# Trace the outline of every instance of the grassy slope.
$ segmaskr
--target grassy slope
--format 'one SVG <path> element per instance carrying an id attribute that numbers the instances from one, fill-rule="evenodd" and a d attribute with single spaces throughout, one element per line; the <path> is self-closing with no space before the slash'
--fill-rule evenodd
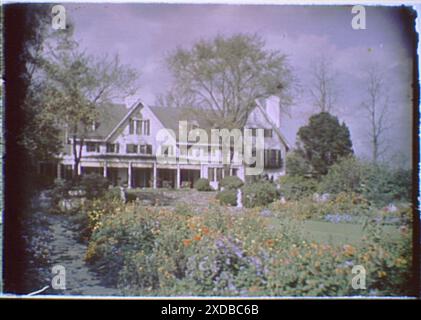
<path id="1" fill-rule="evenodd" d="M 336 224 L 329 222 L 315 221 L 309 220 L 304 223 L 304 231 L 309 240 L 318 242 L 340 244 L 350 243 L 351 244 L 360 242 L 365 233 L 361 224 L 341 223 Z M 384 232 L 391 237 L 388 239 L 393 239 L 399 236 L 398 229 L 393 226 L 384 226 Z"/>

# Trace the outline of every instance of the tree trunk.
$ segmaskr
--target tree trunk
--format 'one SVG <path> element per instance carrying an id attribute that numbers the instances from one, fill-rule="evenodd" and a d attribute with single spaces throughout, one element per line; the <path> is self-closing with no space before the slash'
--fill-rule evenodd
<path id="1" fill-rule="evenodd" d="M 79 180 L 79 170 L 78 170 L 82 155 L 82 149 L 84 141 L 84 140 L 82 137 L 80 140 L 79 149 L 76 144 L 77 140 L 77 136 L 75 135 L 73 135 L 73 154 L 74 160 L 73 177 L 75 180 Z"/>

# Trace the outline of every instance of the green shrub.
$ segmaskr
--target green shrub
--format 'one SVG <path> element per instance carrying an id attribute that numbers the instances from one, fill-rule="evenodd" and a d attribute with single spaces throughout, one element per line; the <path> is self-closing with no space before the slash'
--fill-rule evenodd
<path id="1" fill-rule="evenodd" d="M 278 197 L 278 193 L 275 185 L 268 181 L 262 181 L 260 182 L 252 183 L 244 185 L 242 189 L 243 192 L 242 197 L 243 203 L 246 208 L 258 207 L 262 207 L 267 205 L 274 201 Z"/>
<path id="2" fill-rule="evenodd" d="M 413 177 L 412 170 L 399 169 L 395 171 L 394 175 L 394 179 L 395 185 L 398 190 L 398 196 L 399 198 L 404 200 L 411 201 L 412 197 Z"/>
<path id="3" fill-rule="evenodd" d="M 86 192 L 86 198 L 91 199 L 103 196 L 108 189 L 109 185 L 109 181 L 104 177 L 98 174 L 88 174 L 86 175 L 82 175 L 82 177 L 80 181 L 80 185 L 82 189 Z"/>
<path id="4" fill-rule="evenodd" d="M 236 190 L 240 188 L 244 185 L 244 183 L 239 177 L 235 176 L 225 176 L 219 183 L 219 187 L 222 188 L 232 190 Z"/>
<path id="5" fill-rule="evenodd" d="M 362 191 L 361 188 L 362 177 L 363 177 L 365 171 L 364 164 L 360 161 L 353 157 L 348 157 L 350 158 L 345 158 L 331 166 L 329 170 L 328 174 L 323 177 L 319 185 L 319 192 L 324 193 L 354 192 L 358 193 Z"/>
<path id="6" fill-rule="evenodd" d="M 194 287 L 199 288 L 203 294 L 211 294 L 216 292 L 220 295 L 239 295 L 252 286 L 263 287 L 264 283 L 264 264 L 261 257 L 247 255 L 242 247 L 242 243 L 236 242 L 227 237 L 222 237 L 218 239 L 207 239 L 198 246 L 195 254 L 190 256 L 188 260 L 186 274 L 187 278 L 194 283 Z"/>
<path id="7" fill-rule="evenodd" d="M 217 193 L 216 198 L 218 201 L 219 199 L 220 204 L 225 205 L 236 206 L 237 202 L 237 191 L 235 190 L 227 189 Z"/>
<path id="8" fill-rule="evenodd" d="M 286 157 L 286 166 L 288 175 L 293 176 L 303 176 L 307 175 L 311 173 L 311 167 L 309 163 L 308 163 L 306 159 L 296 151 L 295 151 L 288 153 Z"/>
<path id="9" fill-rule="evenodd" d="M 197 191 L 211 191 L 212 189 L 210 185 L 209 180 L 204 178 L 200 178 L 195 182 L 194 187 Z"/>
<path id="10" fill-rule="evenodd" d="M 349 192 L 360 193 L 369 201 L 378 206 L 382 206 L 396 200 L 410 200 L 411 190 L 412 184 L 410 171 L 402 170 L 393 170 L 385 165 L 366 162 L 350 157 L 352 158 L 346 158 L 335 164 L 330 168 L 328 174 L 323 177 L 319 185 L 319 191 L 330 193 Z"/>
<path id="11" fill-rule="evenodd" d="M 247 209 L 240 216 L 228 213 L 219 207 L 211 207 L 197 215 L 191 207 L 185 207 L 178 213 L 169 209 L 138 207 L 126 204 L 119 207 L 113 213 L 102 216 L 88 246 L 87 260 L 92 263 L 127 295 L 181 295 L 186 296 L 217 295 L 254 296 L 262 295 L 277 296 L 405 295 L 411 294 L 409 283 L 411 279 L 411 235 L 406 225 L 393 239 L 384 234 L 380 223 L 371 220 L 366 226 L 364 239 L 350 244 L 330 244 L 307 241 L 301 222 L 287 217 L 271 219 L 262 216 L 259 209 Z M 350 284 L 353 265 L 363 265 L 369 273 L 367 277 L 367 290 L 354 290 Z M 356 200 L 344 195 L 329 205 L 343 205 Z M 302 203 L 289 201 L 285 205 Z"/>
<path id="12" fill-rule="evenodd" d="M 279 217 L 288 217 L 300 220 L 305 220 L 309 219 L 318 220 L 328 220 L 329 216 L 343 215 L 350 218 L 351 222 L 360 222 L 368 217 L 372 217 L 378 213 L 378 210 L 370 206 L 367 200 L 362 195 L 354 193 L 340 193 L 331 196 L 329 200 L 322 202 L 317 202 L 312 199 L 312 197 L 306 197 L 294 200 L 291 200 L 284 203 L 277 201 L 270 205 L 270 209 Z"/>
<path id="13" fill-rule="evenodd" d="M 279 179 L 280 189 L 281 194 L 288 200 L 298 200 L 302 198 L 310 196 L 316 192 L 318 183 L 316 179 L 299 176 L 292 176 L 288 175 L 282 177 Z"/>
<path id="14" fill-rule="evenodd" d="M 73 185 L 72 181 L 69 181 L 61 179 L 55 179 L 53 188 L 51 193 L 52 195 L 52 200 L 54 205 L 57 206 L 59 201 L 63 199 L 64 198 L 68 198 L 69 196 L 69 191 L 73 186 Z"/>
<path id="15" fill-rule="evenodd" d="M 117 199 L 121 199 L 121 191 L 120 187 L 112 187 L 107 190 L 104 195 L 104 198 L 108 200 Z"/>
<path id="16" fill-rule="evenodd" d="M 126 202 L 133 202 L 137 200 L 138 198 L 138 191 L 136 190 L 126 190 L 125 193 L 125 198 Z"/>

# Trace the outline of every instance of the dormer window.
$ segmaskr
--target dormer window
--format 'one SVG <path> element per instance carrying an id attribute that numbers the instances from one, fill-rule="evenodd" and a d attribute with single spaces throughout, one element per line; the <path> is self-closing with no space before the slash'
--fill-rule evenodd
<path id="1" fill-rule="evenodd" d="M 269 137 L 270 139 L 273 135 L 273 130 L 271 129 L 264 129 L 264 137 Z"/>

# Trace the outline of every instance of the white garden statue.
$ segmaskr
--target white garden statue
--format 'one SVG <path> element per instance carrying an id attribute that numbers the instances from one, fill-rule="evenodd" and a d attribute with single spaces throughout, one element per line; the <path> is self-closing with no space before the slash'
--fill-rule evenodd
<path id="1" fill-rule="evenodd" d="M 236 207 L 238 208 L 242 208 L 243 207 L 242 200 L 242 193 L 241 189 L 237 189 L 237 197 L 236 201 L 237 203 Z"/>

